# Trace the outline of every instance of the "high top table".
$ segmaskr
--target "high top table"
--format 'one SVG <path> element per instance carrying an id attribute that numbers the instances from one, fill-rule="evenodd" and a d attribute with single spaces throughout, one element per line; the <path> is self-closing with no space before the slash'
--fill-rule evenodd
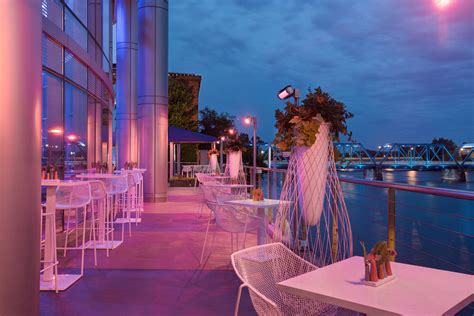
<path id="1" fill-rule="evenodd" d="M 107 249 L 114 249 L 120 246 L 124 242 L 121 240 L 106 240 L 105 236 L 106 230 L 106 216 L 103 208 L 99 207 L 98 214 L 98 223 L 99 228 L 98 232 L 98 236 L 96 244 L 96 249 L 106 250 Z M 82 180 L 95 180 L 104 181 L 104 180 L 120 176 L 120 174 L 96 173 L 90 174 L 82 174 L 75 176 Z M 86 246 L 93 246 L 89 245 L 93 241 L 86 242 Z M 113 239 L 113 232 L 112 237 Z"/>
<path id="2" fill-rule="evenodd" d="M 391 263 L 395 279 L 377 287 L 366 286 L 361 282 L 364 275 L 364 259 L 358 255 L 350 258 L 278 283 L 279 290 L 295 295 L 353 310 L 371 315 L 453 315 L 474 301 L 474 276 L 470 275 L 412 265 L 394 262 Z"/>

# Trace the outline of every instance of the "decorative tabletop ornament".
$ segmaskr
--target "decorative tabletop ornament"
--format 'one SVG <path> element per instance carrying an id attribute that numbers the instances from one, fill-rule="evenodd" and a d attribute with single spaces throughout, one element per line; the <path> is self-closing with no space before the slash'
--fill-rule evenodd
<path id="1" fill-rule="evenodd" d="M 264 196 L 263 192 L 261 188 L 257 188 L 252 190 L 252 197 L 254 201 L 262 201 L 264 200 Z"/>
<path id="2" fill-rule="evenodd" d="M 361 244 L 364 256 L 364 266 L 365 270 L 364 279 L 364 284 L 376 287 L 380 285 L 384 284 L 394 279 L 390 263 L 390 258 L 396 256 L 396 251 L 388 248 L 386 241 L 381 241 L 377 242 L 371 250 L 369 254 L 367 254 L 364 242 L 362 241 L 359 243 Z"/>

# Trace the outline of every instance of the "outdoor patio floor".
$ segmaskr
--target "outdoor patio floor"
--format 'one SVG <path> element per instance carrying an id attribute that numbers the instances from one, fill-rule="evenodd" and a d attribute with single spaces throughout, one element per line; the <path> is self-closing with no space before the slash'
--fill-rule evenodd
<path id="1" fill-rule="evenodd" d="M 86 268 L 84 277 L 67 291 L 57 294 L 50 292 L 41 292 L 41 315 L 232 315 L 240 281 L 234 273 L 230 260 L 231 249 L 230 234 L 222 231 L 216 232 L 212 253 L 210 253 L 211 235 L 205 262 L 200 266 L 199 260 L 210 211 L 206 207 L 203 216 L 199 218 L 200 198 L 197 194 L 199 190 L 170 188 L 168 203 L 146 204 L 142 224 L 132 226 L 132 236 L 129 238 L 127 229 L 124 243 L 118 248 L 111 251 L 110 257 L 106 258 L 105 251 L 98 251 L 98 267 L 93 266 L 93 250 L 86 251 Z M 75 270 L 79 267 L 80 252 L 70 251 L 66 257 L 62 257 L 62 252 L 58 252 L 60 273 Z M 256 315 L 246 290 L 242 297 L 239 315 Z M 247 239 L 248 246 L 257 244 L 254 235 Z"/>

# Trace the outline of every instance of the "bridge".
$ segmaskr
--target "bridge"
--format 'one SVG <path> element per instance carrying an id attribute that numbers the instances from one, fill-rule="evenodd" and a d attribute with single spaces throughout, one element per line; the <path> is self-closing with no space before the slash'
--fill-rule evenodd
<path id="1" fill-rule="evenodd" d="M 398 143 L 391 143 L 383 146 L 379 146 L 378 151 L 371 151 L 365 148 L 363 144 L 359 143 L 333 143 L 337 151 L 336 156 L 336 164 L 339 169 L 409 169 L 428 170 L 451 169 L 459 169 L 461 170 L 474 169 L 474 148 L 469 151 L 464 157 L 457 154 L 452 154 L 444 144 Z"/>

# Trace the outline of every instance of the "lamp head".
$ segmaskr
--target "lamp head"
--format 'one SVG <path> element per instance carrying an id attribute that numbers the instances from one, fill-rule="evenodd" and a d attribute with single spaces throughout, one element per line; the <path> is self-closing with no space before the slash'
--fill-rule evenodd
<path id="1" fill-rule="evenodd" d="M 277 95 L 280 100 L 284 100 L 289 98 L 295 94 L 295 88 L 294 88 L 290 85 L 288 85 L 283 88 L 283 89 L 279 91 Z"/>

